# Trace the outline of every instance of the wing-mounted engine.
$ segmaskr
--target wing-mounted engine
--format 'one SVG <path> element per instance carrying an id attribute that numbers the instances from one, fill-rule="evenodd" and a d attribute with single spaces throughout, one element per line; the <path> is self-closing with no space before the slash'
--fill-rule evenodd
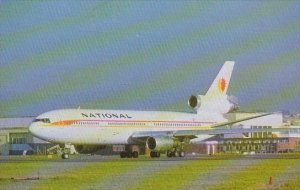
<path id="1" fill-rule="evenodd" d="M 148 137 L 147 141 L 146 139 L 146 144 L 147 148 L 148 148 L 153 151 L 166 151 L 172 149 L 174 143 L 172 138 L 168 136 L 157 136 L 155 137 Z"/>
<path id="2" fill-rule="evenodd" d="M 183 147 L 185 143 L 189 143 L 189 136 L 184 136 L 181 140 L 180 137 L 162 136 L 151 136 L 147 138 L 146 143 L 147 148 L 151 150 L 150 152 L 150 156 L 153 157 L 160 157 L 160 153 L 162 152 L 166 152 L 167 157 L 184 157 L 185 155 L 183 148 Z"/>

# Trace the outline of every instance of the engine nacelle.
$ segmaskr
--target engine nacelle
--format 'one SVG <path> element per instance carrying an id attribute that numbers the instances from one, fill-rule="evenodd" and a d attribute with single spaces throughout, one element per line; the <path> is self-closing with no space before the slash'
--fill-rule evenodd
<path id="1" fill-rule="evenodd" d="M 146 142 L 146 144 L 147 148 L 153 151 L 164 151 L 172 149 L 174 143 L 172 138 L 167 136 L 158 136 L 156 137 L 149 137 Z"/>
<path id="2" fill-rule="evenodd" d="M 188 105 L 192 108 L 197 110 L 201 105 L 201 100 L 200 96 L 191 95 L 188 101 Z"/>
<path id="3" fill-rule="evenodd" d="M 85 154 L 94 153 L 104 148 L 105 148 L 105 146 L 99 145 L 74 145 L 75 148 L 77 152 L 81 154 Z"/>
<path id="4" fill-rule="evenodd" d="M 201 111 L 218 113 L 222 114 L 232 112 L 238 110 L 239 106 L 238 107 L 237 99 L 233 96 L 222 95 L 216 96 L 209 96 L 197 95 L 199 96 L 191 95 L 188 101 L 189 106 L 194 109 L 198 111 L 201 106 Z"/>

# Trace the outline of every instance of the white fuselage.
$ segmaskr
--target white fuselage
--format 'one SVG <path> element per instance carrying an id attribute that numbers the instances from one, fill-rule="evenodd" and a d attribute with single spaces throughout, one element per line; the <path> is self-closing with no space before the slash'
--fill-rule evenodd
<path id="1" fill-rule="evenodd" d="M 31 124 L 29 129 L 31 133 L 38 137 L 47 141 L 59 143 L 82 144 L 128 144 L 131 136 L 138 132 L 154 133 L 160 131 L 171 131 L 175 132 L 181 130 L 195 130 L 206 129 L 210 126 L 216 123 L 227 121 L 221 114 L 207 113 L 196 114 L 192 113 L 166 112 L 150 111 L 138 111 L 116 110 L 102 110 L 68 109 L 47 112 L 37 117 L 35 121 Z"/>
<path id="2" fill-rule="evenodd" d="M 81 144 L 130 144 L 133 139 L 137 140 L 137 135 L 139 138 L 147 137 L 152 137 L 158 134 L 165 133 L 160 137 L 167 137 L 168 143 L 164 143 L 169 145 L 173 134 L 177 131 L 184 130 L 188 131 L 205 129 L 217 123 L 228 121 L 221 115 L 227 113 L 235 107 L 228 99 L 226 94 L 234 65 L 234 61 L 226 61 L 217 75 L 212 84 L 204 96 L 191 96 L 189 100 L 189 105 L 197 111 L 197 113 L 161 112 L 163 111 L 138 111 L 116 110 L 108 110 L 68 109 L 56 110 L 45 113 L 37 117 L 30 126 L 29 130 L 34 135 L 48 141 L 60 143 Z M 191 135 L 187 135 L 186 138 L 190 138 Z"/>

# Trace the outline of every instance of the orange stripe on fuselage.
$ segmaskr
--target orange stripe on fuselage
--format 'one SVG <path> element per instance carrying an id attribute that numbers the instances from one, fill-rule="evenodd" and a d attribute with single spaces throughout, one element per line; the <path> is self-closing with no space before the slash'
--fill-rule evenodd
<path id="1" fill-rule="evenodd" d="M 60 121 L 51 123 L 51 125 L 55 126 L 59 126 L 63 125 L 64 126 L 68 126 L 74 124 L 76 122 L 80 122 L 80 120 L 66 120 L 64 121 Z"/>

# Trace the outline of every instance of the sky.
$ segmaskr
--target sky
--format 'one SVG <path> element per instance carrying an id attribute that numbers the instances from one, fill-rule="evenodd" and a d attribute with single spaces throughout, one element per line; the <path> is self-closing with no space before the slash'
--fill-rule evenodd
<path id="1" fill-rule="evenodd" d="M 125 1 L 9 1 L 1 0 L 0 5 L 0 117 L 12 117 L 35 116 L 50 110 L 66 108 L 112 109 L 192 112 L 187 103 L 190 94 L 204 94 L 207 90 L 225 61 L 231 60 L 236 62 L 228 92 L 237 98 L 242 111 L 263 111 L 272 112 L 281 111 L 300 112 L 300 3 L 295 1 Z"/>

